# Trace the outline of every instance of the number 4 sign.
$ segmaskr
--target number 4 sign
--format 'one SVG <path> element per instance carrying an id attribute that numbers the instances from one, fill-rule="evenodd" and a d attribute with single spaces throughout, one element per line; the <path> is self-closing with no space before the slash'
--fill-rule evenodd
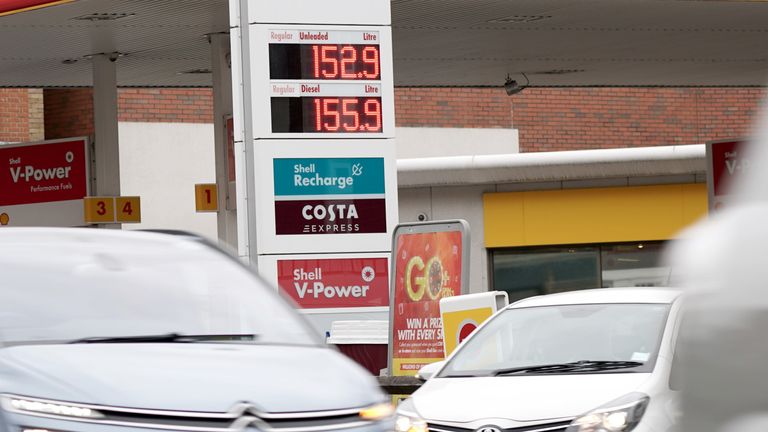
<path id="1" fill-rule="evenodd" d="M 120 223 L 141 223 L 141 210 L 140 197 L 136 196 L 132 196 L 130 197 L 116 197 L 115 202 L 116 220 Z"/>

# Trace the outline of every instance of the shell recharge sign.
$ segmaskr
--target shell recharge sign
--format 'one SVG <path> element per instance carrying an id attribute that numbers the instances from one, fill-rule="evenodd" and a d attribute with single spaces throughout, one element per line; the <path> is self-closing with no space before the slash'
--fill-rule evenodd
<path id="1" fill-rule="evenodd" d="M 82 199 L 88 195 L 88 144 L 85 138 L 69 139 L 17 145 L 0 146 L 0 224 L 12 226 L 74 226 L 83 225 L 83 208 Z"/>
<path id="2" fill-rule="evenodd" d="M 444 336 L 439 303 L 441 299 L 456 296 L 466 292 L 468 283 L 468 227 L 465 221 L 448 221 L 398 225 L 395 231 L 393 250 L 393 277 L 390 314 L 391 335 L 389 369 L 392 376 L 414 375 L 423 365 L 444 359 Z"/>

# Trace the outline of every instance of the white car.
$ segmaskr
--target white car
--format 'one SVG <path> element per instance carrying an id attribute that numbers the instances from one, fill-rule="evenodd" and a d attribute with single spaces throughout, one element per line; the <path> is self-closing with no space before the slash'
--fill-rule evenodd
<path id="1" fill-rule="evenodd" d="M 507 307 L 486 322 L 445 361 L 424 367 L 419 373 L 426 383 L 398 407 L 396 432 L 612 432 L 643 431 L 664 432 L 672 427 L 679 413 L 673 368 L 674 347 L 680 309 L 680 291 L 666 288 L 614 288 L 571 292 L 524 299 Z"/>

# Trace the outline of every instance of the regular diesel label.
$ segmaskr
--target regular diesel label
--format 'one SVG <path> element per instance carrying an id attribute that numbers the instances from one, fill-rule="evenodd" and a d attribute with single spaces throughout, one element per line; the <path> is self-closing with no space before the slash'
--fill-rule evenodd
<path id="1" fill-rule="evenodd" d="M 388 266 L 386 258 L 341 258 L 337 259 L 303 260 L 278 260 L 278 281 L 282 293 L 290 298 L 302 308 L 325 308 L 386 306 L 388 302 Z"/>

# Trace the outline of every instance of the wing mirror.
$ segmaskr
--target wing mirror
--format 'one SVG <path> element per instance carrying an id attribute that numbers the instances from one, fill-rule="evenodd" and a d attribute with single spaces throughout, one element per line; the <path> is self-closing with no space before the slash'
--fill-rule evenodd
<path id="1" fill-rule="evenodd" d="M 445 361 L 443 360 L 426 365 L 421 368 L 417 373 L 416 377 L 422 381 L 426 381 L 435 375 L 444 365 Z"/>

